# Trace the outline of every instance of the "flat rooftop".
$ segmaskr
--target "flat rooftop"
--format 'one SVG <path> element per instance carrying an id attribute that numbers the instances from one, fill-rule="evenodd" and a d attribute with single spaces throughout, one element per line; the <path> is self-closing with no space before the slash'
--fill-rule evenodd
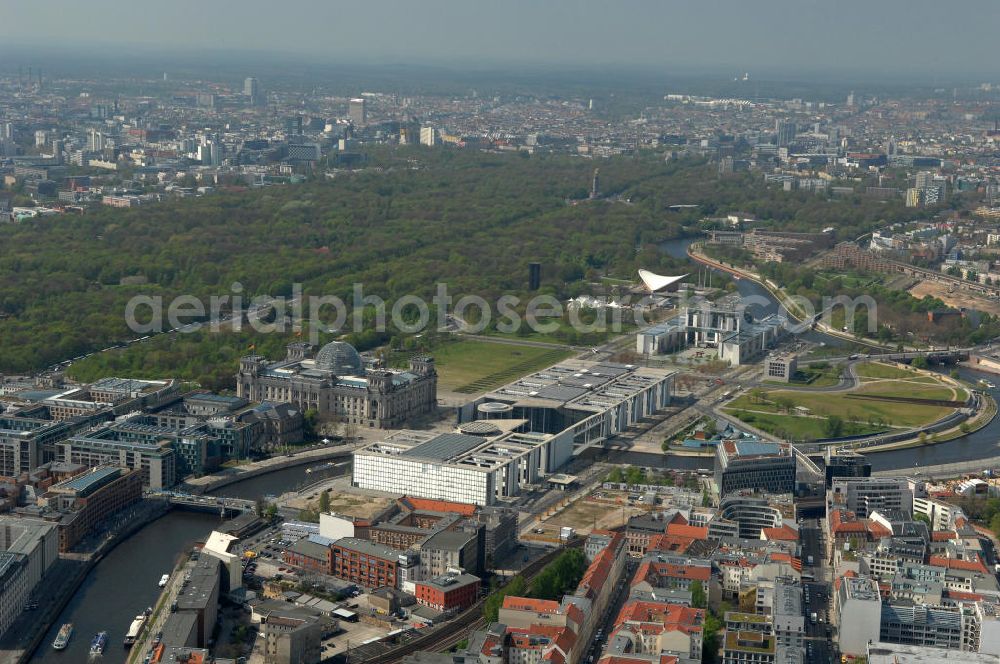
<path id="1" fill-rule="evenodd" d="M 475 436 L 458 433 L 435 434 L 430 432 L 407 430 L 398 431 L 377 442 L 355 451 L 355 456 L 376 455 L 401 457 L 409 461 L 423 460 L 475 469 L 490 470 L 534 449 L 552 438 L 551 434 L 532 432 L 521 432 L 497 427 L 498 431 L 494 436 Z"/>
<path id="2" fill-rule="evenodd" d="M 985 661 L 989 661 L 980 653 L 962 651 L 931 647 L 879 642 L 868 646 L 868 664 L 949 664 L 953 663 L 964 664 L 980 664 Z M 993 661 L 997 660 L 997 656 L 992 656 Z"/>
<path id="3" fill-rule="evenodd" d="M 388 560 L 397 560 L 402 551 L 397 550 L 381 544 L 358 538 L 350 537 L 344 537 L 335 541 L 333 546 L 339 546 L 362 554 L 369 555 Z"/>
<path id="4" fill-rule="evenodd" d="M 484 400 L 490 401 L 552 407 L 565 407 L 578 410 L 600 412 L 613 407 L 622 401 L 663 380 L 677 372 L 671 370 L 646 368 L 628 364 L 569 359 L 551 367 L 516 380 L 485 395 Z"/>
<path id="5" fill-rule="evenodd" d="M 790 447 L 786 444 L 766 441 L 738 439 L 740 440 L 724 440 L 721 446 L 729 457 L 735 459 L 744 459 L 766 457 L 786 457 L 790 455 Z"/>
<path id="6" fill-rule="evenodd" d="M 63 489 L 76 492 L 82 496 L 86 496 L 100 488 L 110 483 L 122 475 L 122 468 L 115 466 L 99 466 L 88 472 L 83 473 L 70 479 L 64 481 L 54 486 L 53 489 Z"/>
<path id="7" fill-rule="evenodd" d="M 453 433 L 445 433 L 434 437 L 423 443 L 404 451 L 400 455 L 443 461 L 458 457 L 470 451 L 484 442 L 484 437 Z"/>
<path id="8" fill-rule="evenodd" d="M 90 385 L 90 390 L 95 390 L 118 393 L 124 395 L 137 395 L 158 388 L 164 387 L 168 385 L 168 381 L 154 381 L 123 378 L 108 377 L 98 380 Z"/>
<path id="9" fill-rule="evenodd" d="M 872 579 L 864 577 L 843 577 L 840 582 L 844 585 L 845 593 L 849 598 L 867 601 L 880 601 L 880 596 L 877 586 Z"/>

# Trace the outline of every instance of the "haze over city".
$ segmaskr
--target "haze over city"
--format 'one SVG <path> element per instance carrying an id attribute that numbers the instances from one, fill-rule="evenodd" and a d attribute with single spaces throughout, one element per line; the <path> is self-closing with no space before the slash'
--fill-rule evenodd
<path id="1" fill-rule="evenodd" d="M 0 14 L 0 664 L 943 664 L 1000 663 L 1000 79 L 1000 5 L 993 1 L 599 1 L 144 2 L 46 0 L 5 4 Z"/>
<path id="2" fill-rule="evenodd" d="M 964 0 L 946 5 L 928 0 L 896 0 L 827 2 L 794 0 L 740 2 L 735 0 L 677 1 L 624 0 L 613 3 L 585 0 L 483 2 L 382 0 L 360 3 L 295 0 L 278 5 L 262 0 L 203 2 L 180 0 L 155 11 L 143 4 L 108 0 L 80 3 L 67 0 L 6 4 L 0 37 L 23 47 L 93 50 L 121 48 L 123 53 L 151 50 L 179 55 L 186 51 L 292 54 L 357 63 L 433 63 L 459 69 L 471 66 L 529 63 L 538 66 L 625 66 L 679 73 L 691 71 L 758 71 L 764 76 L 817 73 L 837 77 L 848 75 L 887 80 L 893 75 L 967 77 L 991 71 L 1000 54 L 994 28 L 1000 21 L 1000 6 L 989 0 Z"/>

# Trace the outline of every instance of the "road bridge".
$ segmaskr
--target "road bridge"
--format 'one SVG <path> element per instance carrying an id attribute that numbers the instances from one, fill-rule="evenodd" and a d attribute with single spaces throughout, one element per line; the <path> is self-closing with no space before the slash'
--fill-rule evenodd
<path id="1" fill-rule="evenodd" d="M 917 358 L 922 357 L 933 363 L 951 363 L 968 360 L 972 354 L 978 351 L 979 347 L 969 347 L 965 348 L 934 348 L 926 350 L 921 350 L 897 352 L 875 352 L 838 357 L 830 357 L 814 359 L 804 359 L 799 361 L 798 365 L 807 365 L 815 363 L 832 363 L 851 360 L 868 359 L 879 361 L 894 361 L 908 363 Z"/>
<path id="2" fill-rule="evenodd" d="M 226 497 L 202 496 L 180 492 L 164 492 L 149 493 L 149 497 L 159 497 L 167 500 L 171 506 L 192 511 L 219 513 L 229 516 L 253 511 L 256 507 L 255 501 Z"/>

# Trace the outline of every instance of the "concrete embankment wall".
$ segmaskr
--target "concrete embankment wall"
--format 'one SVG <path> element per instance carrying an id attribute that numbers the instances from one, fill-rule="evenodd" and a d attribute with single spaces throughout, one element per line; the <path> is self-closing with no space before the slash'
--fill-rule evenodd
<path id="1" fill-rule="evenodd" d="M 990 358 L 977 355 L 970 355 L 969 360 L 960 364 L 975 370 L 996 374 L 1000 374 L 1000 361 Z"/>
<path id="2" fill-rule="evenodd" d="M 150 523 L 163 516 L 171 509 L 168 501 L 152 501 L 146 500 L 150 503 L 150 508 L 144 516 L 129 522 L 127 527 L 112 538 L 102 543 L 94 553 L 86 560 L 82 560 L 72 579 L 58 590 L 62 595 L 51 611 L 40 619 L 36 635 L 32 639 L 31 643 L 24 651 L 17 653 L 16 664 L 23 664 L 29 661 L 36 650 L 42 645 L 42 641 L 55 621 L 62 613 L 75 595 L 92 569 L 113 549 Z M 40 585 L 45 583 L 44 577 Z"/>
<path id="3" fill-rule="evenodd" d="M 281 461 L 276 461 L 265 466 L 236 472 L 232 472 L 212 478 L 210 482 L 182 485 L 187 492 L 197 495 L 205 493 L 245 480 L 288 468 L 298 466 L 315 464 L 339 458 L 351 458 L 353 449 L 336 449 L 325 453 L 298 457 L 291 457 Z"/>

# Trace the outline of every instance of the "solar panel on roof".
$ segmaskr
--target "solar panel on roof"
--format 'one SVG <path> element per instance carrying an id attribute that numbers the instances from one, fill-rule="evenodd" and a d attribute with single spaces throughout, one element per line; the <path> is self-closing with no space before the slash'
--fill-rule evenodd
<path id="1" fill-rule="evenodd" d="M 542 398 L 563 401 L 568 401 L 582 395 L 587 393 L 588 389 L 577 387 L 561 385 L 550 385 L 539 390 L 536 396 Z"/>
<path id="2" fill-rule="evenodd" d="M 484 442 L 482 437 L 451 433 L 446 433 L 437 436 L 400 454 L 400 456 L 406 456 L 439 460 L 443 461 L 466 453 Z"/>

